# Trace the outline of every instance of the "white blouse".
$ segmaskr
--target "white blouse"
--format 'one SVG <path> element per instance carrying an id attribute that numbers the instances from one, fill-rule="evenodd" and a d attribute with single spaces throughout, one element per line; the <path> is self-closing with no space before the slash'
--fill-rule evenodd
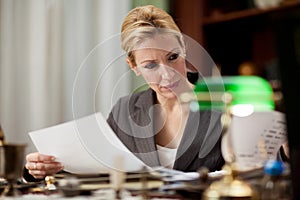
<path id="1" fill-rule="evenodd" d="M 177 148 L 175 149 L 173 149 L 161 146 L 156 144 L 156 145 L 158 152 L 159 162 L 160 160 L 161 165 L 167 168 L 173 168 L 173 166 L 175 162 L 177 150 Z"/>

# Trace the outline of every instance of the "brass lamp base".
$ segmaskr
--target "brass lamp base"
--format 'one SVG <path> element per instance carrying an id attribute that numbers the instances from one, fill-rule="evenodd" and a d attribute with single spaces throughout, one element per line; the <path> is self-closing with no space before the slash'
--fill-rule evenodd
<path id="1" fill-rule="evenodd" d="M 16 184 L 14 180 L 9 180 L 8 183 L 8 185 L 6 186 L 1 194 L 1 197 L 14 197 L 21 196 L 22 194 L 16 187 L 17 184 Z"/>
<path id="2" fill-rule="evenodd" d="M 231 199 L 256 200 L 258 199 L 257 194 L 250 185 L 245 182 L 241 180 L 236 178 L 232 167 L 228 165 L 224 165 L 222 169 L 226 171 L 226 175 L 220 180 L 214 182 L 204 191 L 203 195 L 203 199 L 206 200 L 220 200 L 224 199 L 228 200 Z"/>
<path id="3" fill-rule="evenodd" d="M 8 184 L 7 185 L 1 194 L 1 197 L 6 196 L 19 196 L 21 193 L 17 190 L 16 185 L 18 179 L 22 177 L 23 164 L 24 158 L 24 154 L 26 146 L 25 144 L 6 144 L 1 146 L 0 147 L 0 177 L 1 177 L 7 180 Z"/>

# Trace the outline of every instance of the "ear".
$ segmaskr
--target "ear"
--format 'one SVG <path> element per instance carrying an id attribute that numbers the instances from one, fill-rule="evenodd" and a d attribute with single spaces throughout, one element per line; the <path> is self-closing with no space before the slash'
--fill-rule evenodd
<path id="1" fill-rule="evenodd" d="M 140 73 L 136 66 L 131 62 L 129 58 L 126 58 L 126 61 L 127 63 L 130 67 L 133 72 L 134 70 L 134 72 L 136 75 L 137 76 L 141 75 L 140 74 Z"/>

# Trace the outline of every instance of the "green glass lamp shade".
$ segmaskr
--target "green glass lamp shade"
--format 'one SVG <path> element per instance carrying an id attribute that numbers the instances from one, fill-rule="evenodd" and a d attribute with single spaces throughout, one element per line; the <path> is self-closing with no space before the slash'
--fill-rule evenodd
<path id="1" fill-rule="evenodd" d="M 230 95 L 230 100 L 227 106 L 246 105 L 251 105 L 255 111 L 267 111 L 274 110 L 273 90 L 268 81 L 260 77 L 256 76 L 225 76 L 221 77 L 217 77 L 203 78 L 197 81 L 194 91 L 197 101 L 192 102 L 191 106 L 196 103 L 197 108 L 201 110 L 214 109 L 220 110 L 224 110 L 225 108 L 226 101 L 224 101 L 225 94 Z"/>

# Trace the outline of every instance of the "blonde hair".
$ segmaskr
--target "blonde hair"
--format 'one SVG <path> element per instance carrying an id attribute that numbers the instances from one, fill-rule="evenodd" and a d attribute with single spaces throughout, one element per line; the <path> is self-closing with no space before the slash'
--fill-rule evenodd
<path id="1" fill-rule="evenodd" d="M 121 31 L 121 35 L 122 47 L 126 52 L 129 59 L 135 65 L 135 61 L 133 52 L 136 46 L 146 38 L 152 37 L 158 33 L 170 33 L 174 34 L 177 38 L 180 44 L 184 49 L 184 44 L 181 32 L 171 16 L 165 11 L 152 5 L 143 6 L 137 7 L 130 11 L 124 20 L 122 26 Z"/>

